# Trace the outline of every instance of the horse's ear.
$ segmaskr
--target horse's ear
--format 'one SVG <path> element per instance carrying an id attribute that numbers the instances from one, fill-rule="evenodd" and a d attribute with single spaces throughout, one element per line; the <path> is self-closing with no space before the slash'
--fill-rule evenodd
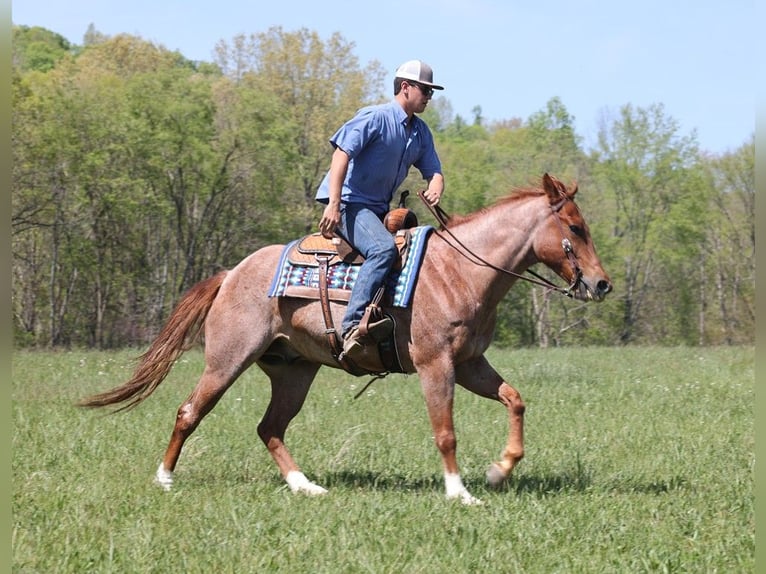
<path id="1" fill-rule="evenodd" d="M 572 183 L 571 190 L 569 193 L 570 198 L 574 198 L 578 190 L 578 185 L 576 181 L 575 181 Z"/>
<path id="2" fill-rule="evenodd" d="M 545 172 L 542 178 L 543 187 L 552 202 L 559 200 L 563 196 L 565 195 L 566 191 L 565 187 L 554 177 Z"/>
<path id="3" fill-rule="evenodd" d="M 558 190 L 555 183 L 554 178 L 546 172 L 542 178 L 543 188 L 547 193 L 551 197 L 558 195 Z"/>

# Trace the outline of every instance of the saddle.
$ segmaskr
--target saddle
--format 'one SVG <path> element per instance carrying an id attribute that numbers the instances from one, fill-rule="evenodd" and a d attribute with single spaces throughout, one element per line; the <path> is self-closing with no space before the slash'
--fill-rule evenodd
<path id="1" fill-rule="evenodd" d="M 343 354 L 341 341 L 335 328 L 330 308 L 330 300 L 328 286 L 328 267 L 342 263 L 349 265 L 362 265 L 364 257 L 344 239 L 338 236 L 328 238 L 319 233 L 313 233 L 298 240 L 288 251 L 287 258 L 291 264 L 307 267 L 317 267 L 319 272 L 319 296 L 328 340 L 333 356 L 346 371 L 357 376 L 371 373 L 382 376 L 390 372 L 404 372 L 399 360 L 395 342 L 395 328 L 387 339 L 377 342 L 377 356 L 370 358 L 374 367 L 357 365 Z M 404 206 L 404 200 L 409 192 L 403 192 L 399 207 L 389 212 L 384 219 L 384 225 L 394 235 L 394 239 L 399 255 L 393 266 L 393 270 L 401 270 L 406 260 L 411 243 L 411 228 L 418 225 L 416 214 Z M 385 315 L 379 305 L 385 289 L 381 287 L 373 300 L 367 308 L 359 325 L 360 334 L 364 337 L 370 323 L 381 320 Z"/>
<path id="2" fill-rule="evenodd" d="M 364 260 L 363 256 L 344 239 L 338 236 L 327 238 L 320 233 L 313 233 L 302 238 L 291 248 L 287 255 L 288 260 L 293 264 L 302 266 L 319 267 L 321 261 L 330 266 L 340 263 L 352 265 L 360 265 Z M 411 235 L 408 229 L 399 229 L 395 234 L 394 238 L 399 254 L 398 258 L 394 265 L 394 269 L 401 269 L 403 262 L 406 258 L 411 239 Z"/>
<path id="3" fill-rule="evenodd" d="M 349 265 L 362 265 L 364 257 L 344 239 L 337 236 L 328 239 L 319 233 L 313 233 L 298 240 L 287 252 L 287 260 L 293 265 L 318 268 L 318 298 L 321 304 L 326 333 L 333 356 L 346 371 L 357 376 L 372 373 L 379 375 L 383 372 L 403 372 L 394 343 L 395 329 L 387 340 L 377 342 L 377 356 L 369 357 L 376 368 L 361 367 L 343 355 L 341 340 L 334 325 L 330 307 L 330 297 L 328 283 L 328 274 L 331 266 L 343 263 Z M 385 316 L 380 306 L 384 291 L 382 286 L 377 295 L 367 308 L 359 325 L 360 332 L 364 335 L 370 322 L 378 321 Z M 394 265 L 394 270 L 401 270 L 411 243 L 411 232 L 407 229 L 401 229 L 395 233 L 394 239 L 399 255 Z"/>

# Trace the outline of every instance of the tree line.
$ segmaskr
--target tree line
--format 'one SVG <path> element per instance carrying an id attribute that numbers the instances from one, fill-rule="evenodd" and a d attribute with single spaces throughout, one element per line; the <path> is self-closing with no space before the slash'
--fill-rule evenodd
<path id="1" fill-rule="evenodd" d="M 14 338 L 17 346 L 113 348 L 144 345 L 155 336 L 180 295 L 193 284 L 221 268 L 230 268 L 260 246 L 285 242 L 315 230 L 321 213 L 313 195 L 330 162 L 329 136 L 361 106 L 391 98 L 388 75 L 377 60 L 361 65 L 351 43 L 337 33 L 325 40 L 311 30 L 286 31 L 279 27 L 218 42 L 212 62 L 189 61 L 181 54 L 133 35 L 104 36 L 91 26 L 78 46 L 53 31 L 37 27 L 13 26 L 12 95 L 12 297 Z M 581 304 L 525 283 L 516 284 L 499 308 L 495 344 L 521 346 L 648 344 L 681 345 L 753 344 L 754 340 L 755 250 L 754 133 L 736 150 L 718 156 L 699 149 L 694 132 L 685 135 L 660 103 L 641 108 L 627 103 L 599 124 L 597 144 L 586 150 L 563 101 L 554 96 L 531 117 L 486 122 L 478 105 L 469 119 L 453 114 L 448 99 L 439 95 L 423 116 L 433 130 L 448 185 L 441 205 L 448 213 L 467 213 L 487 205 L 520 186 L 536 183 L 545 171 L 580 186 L 578 198 L 602 260 L 616 287 L 605 304 Z M 424 184 L 413 172 L 401 189 L 417 190 Z M 422 224 L 431 222 L 427 209 L 412 202 Z"/>

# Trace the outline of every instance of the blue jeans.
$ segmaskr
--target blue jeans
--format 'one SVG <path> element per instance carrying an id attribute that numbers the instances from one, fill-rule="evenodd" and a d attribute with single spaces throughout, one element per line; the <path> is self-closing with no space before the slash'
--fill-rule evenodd
<path id="1" fill-rule="evenodd" d="M 343 203 L 341 207 L 341 220 L 337 232 L 364 256 L 365 260 L 360 269 L 352 291 L 341 329 L 343 335 L 360 322 L 365 310 L 378 290 L 384 283 L 396 260 L 398 253 L 393 236 L 382 223 L 382 217 L 363 204 Z"/>

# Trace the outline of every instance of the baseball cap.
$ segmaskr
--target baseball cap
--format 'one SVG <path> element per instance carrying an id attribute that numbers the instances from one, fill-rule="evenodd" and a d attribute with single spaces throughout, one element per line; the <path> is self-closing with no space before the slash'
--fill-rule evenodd
<path id="1" fill-rule="evenodd" d="M 396 71 L 395 77 L 414 81 L 424 85 L 429 86 L 437 90 L 443 90 L 444 87 L 433 83 L 433 72 L 431 67 L 427 64 L 419 60 L 411 60 L 402 64 Z"/>

